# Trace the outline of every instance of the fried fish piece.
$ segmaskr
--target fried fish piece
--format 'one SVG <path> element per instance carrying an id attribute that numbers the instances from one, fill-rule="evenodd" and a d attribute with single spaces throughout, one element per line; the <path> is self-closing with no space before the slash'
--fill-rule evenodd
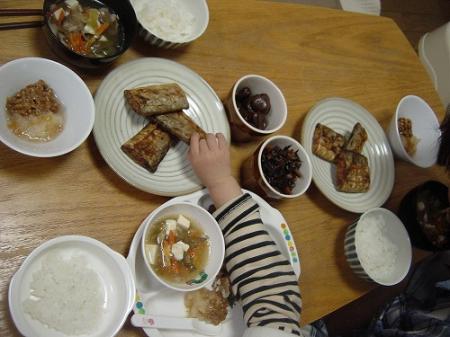
<path id="1" fill-rule="evenodd" d="M 368 192 L 370 185 L 370 173 L 367 158 L 363 155 L 352 151 L 342 150 L 335 159 L 336 167 L 336 189 L 341 192 L 357 193 Z"/>
<path id="2" fill-rule="evenodd" d="M 368 136 L 366 131 L 364 127 L 358 122 L 354 126 L 350 137 L 344 148 L 346 150 L 355 152 L 360 153 L 362 152 L 364 145 L 368 138 Z"/>
<path id="3" fill-rule="evenodd" d="M 165 114 L 157 115 L 152 118 L 161 128 L 175 137 L 187 144 L 189 144 L 191 136 L 195 132 L 199 133 L 201 138 L 205 138 L 206 134 L 204 130 L 199 126 L 187 115 L 182 111 L 173 112 Z"/>
<path id="4" fill-rule="evenodd" d="M 167 84 L 153 85 L 126 90 L 124 92 L 125 99 L 135 112 L 144 116 L 149 116 L 171 112 L 189 108 L 189 104 L 185 94 L 181 87 L 175 83 L 171 83 Z"/>
<path id="5" fill-rule="evenodd" d="M 171 142 L 171 136 L 166 132 L 160 129 L 156 123 L 149 122 L 141 131 L 126 142 L 121 147 L 122 151 L 138 164 L 147 169 L 153 173 L 157 170 L 158 166 L 170 148 Z"/>
<path id="6" fill-rule="evenodd" d="M 323 159 L 334 163 L 335 158 L 341 151 L 345 143 L 345 137 L 326 126 L 322 124 L 317 123 L 314 130 L 313 139 L 312 150 L 314 154 Z"/>

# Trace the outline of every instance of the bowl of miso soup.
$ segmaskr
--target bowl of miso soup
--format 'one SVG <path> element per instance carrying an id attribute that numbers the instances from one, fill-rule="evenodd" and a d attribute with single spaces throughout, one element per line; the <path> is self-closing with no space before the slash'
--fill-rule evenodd
<path id="1" fill-rule="evenodd" d="M 127 50 L 135 36 L 137 31 L 137 19 L 133 8 L 128 0 L 45 0 L 43 8 L 45 25 L 44 30 L 50 46 L 57 55 L 66 61 L 82 68 L 94 68 L 111 63 Z"/>
<path id="2" fill-rule="evenodd" d="M 216 220 L 204 209 L 197 205 L 187 202 L 167 204 L 158 207 L 146 220 L 141 245 L 141 250 L 148 269 L 153 277 L 166 287 L 180 291 L 192 291 L 206 286 L 210 281 L 214 279 L 221 268 L 224 257 L 225 247 L 222 232 Z"/>

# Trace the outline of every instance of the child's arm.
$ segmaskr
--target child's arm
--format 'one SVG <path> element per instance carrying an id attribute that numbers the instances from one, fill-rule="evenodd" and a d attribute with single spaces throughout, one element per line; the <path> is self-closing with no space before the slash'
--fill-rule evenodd
<path id="1" fill-rule="evenodd" d="M 260 217 L 258 204 L 253 200 L 249 194 L 243 194 L 237 182 L 231 175 L 228 147 L 222 135 L 215 136 L 208 133 L 207 139 L 200 141 L 197 135 L 192 137 L 189 157 L 195 171 L 209 192 L 218 209 L 214 214 L 222 229 L 224 235 L 226 250 L 225 264 L 231 281 L 233 293 L 239 298 L 243 306 L 245 323 L 253 330 L 252 335 L 263 336 L 258 327 L 268 327 L 277 329 L 280 335 L 300 335 L 299 323 L 301 308 L 301 299 L 296 276 L 289 262 L 280 252 L 263 225 Z M 269 334 L 274 336 L 278 334 L 274 331 Z"/>

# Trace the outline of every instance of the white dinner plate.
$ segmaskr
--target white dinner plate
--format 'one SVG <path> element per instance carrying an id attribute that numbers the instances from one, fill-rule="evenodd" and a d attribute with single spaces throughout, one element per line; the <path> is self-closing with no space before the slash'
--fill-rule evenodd
<path id="1" fill-rule="evenodd" d="M 143 234 L 145 219 L 133 238 L 127 261 L 135 277 L 136 287 L 136 302 L 133 309 L 136 314 L 144 314 L 179 317 L 186 317 L 186 310 L 184 304 L 184 293 L 171 290 L 160 285 L 145 268 L 145 262 L 140 249 L 141 238 Z M 252 196 L 259 205 L 262 220 L 271 236 L 284 256 L 289 259 L 295 273 L 299 277 L 301 272 L 299 256 L 287 222 L 279 211 L 273 208 L 264 200 L 254 193 L 243 190 Z M 245 326 L 241 306 L 237 303 L 229 312 L 227 319 L 222 324 L 221 333 L 217 336 L 224 337 L 235 337 L 242 336 Z M 181 196 L 170 200 L 166 203 L 187 202 L 196 203 L 207 209 L 212 203 L 206 189 L 185 196 Z M 175 330 L 163 330 L 144 328 L 146 335 L 150 337 L 200 337 L 204 335 L 195 332 Z"/>
<path id="2" fill-rule="evenodd" d="M 147 123 L 146 118 L 135 113 L 125 104 L 124 90 L 152 84 L 171 83 L 175 82 L 180 85 L 186 94 L 190 107 L 183 111 L 207 132 L 222 132 L 228 141 L 230 139 L 229 126 L 224 108 L 220 100 L 208 83 L 192 70 L 178 63 L 169 60 L 158 58 L 144 58 L 122 65 L 112 71 L 102 82 L 95 95 L 96 115 L 94 127 L 94 134 L 97 145 L 103 157 L 108 164 L 119 176 L 132 185 L 144 191 L 163 196 L 173 196 L 186 194 L 201 189 L 201 185 L 186 157 L 188 150 L 188 146 L 180 141 L 168 151 L 155 173 L 151 173 L 131 160 L 121 149 L 121 145 L 140 131 Z"/>
<path id="3" fill-rule="evenodd" d="M 379 207 L 384 204 L 391 194 L 394 185 L 395 171 L 393 155 L 385 133 L 373 115 L 360 105 L 347 99 L 341 98 L 328 98 L 318 102 L 309 112 L 305 119 L 302 129 L 302 144 L 310 156 L 313 169 L 313 180 L 316 185 L 327 198 L 338 206 L 351 212 L 362 213 L 372 208 Z M 367 131 L 368 139 L 364 146 L 362 154 L 367 157 L 370 171 L 370 187 L 367 193 L 345 193 L 337 191 L 335 187 L 335 165 L 320 158 L 312 153 L 312 139 L 316 124 L 320 123 L 329 127 L 348 138 L 354 126 L 358 121 Z"/>
<path id="4" fill-rule="evenodd" d="M 35 273 L 42 269 L 43 262 L 49 254 L 56 254 L 65 260 L 75 257 L 80 257 L 86 260 L 86 267 L 96 273 L 99 279 L 101 293 L 104 303 L 104 311 L 97 323 L 94 331 L 88 335 L 92 337 L 108 337 L 116 335 L 125 322 L 134 304 L 135 286 L 134 278 L 124 257 L 99 241 L 88 237 L 76 235 L 67 235 L 58 237 L 45 242 L 30 253 L 11 280 L 8 295 L 8 299 L 11 316 L 17 328 L 24 337 L 68 337 L 63 333 L 51 328 L 35 319 L 25 312 L 23 305 L 24 301 L 33 297 L 31 289 L 32 283 L 35 278 Z M 54 314 L 61 314 L 60 311 Z"/>

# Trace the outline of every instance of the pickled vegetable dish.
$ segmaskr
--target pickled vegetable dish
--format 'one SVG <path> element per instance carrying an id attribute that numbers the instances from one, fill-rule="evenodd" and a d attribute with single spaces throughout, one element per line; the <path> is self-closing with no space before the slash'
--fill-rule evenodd
<path id="1" fill-rule="evenodd" d="M 112 10 L 101 3 L 96 1 L 87 1 L 65 0 L 51 5 L 50 10 L 47 14 L 49 26 L 52 32 L 59 40 L 63 44 L 74 52 L 87 57 L 98 58 L 112 56 L 119 52 L 124 40 L 123 30 L 118 16 Z"/>
<path id="2" fill-rule="evenodd" d="M 209 254 L 209 242 L 208 238 L 200 228 L 193 222 L 183 215 L 170 216 L 157 220 L 151 227 L 145 240 L 145 253 L 153 271 L 164 280 L 170 283 L 188 283 L 197 277 L 203 272 L 206 265 Z"/>

